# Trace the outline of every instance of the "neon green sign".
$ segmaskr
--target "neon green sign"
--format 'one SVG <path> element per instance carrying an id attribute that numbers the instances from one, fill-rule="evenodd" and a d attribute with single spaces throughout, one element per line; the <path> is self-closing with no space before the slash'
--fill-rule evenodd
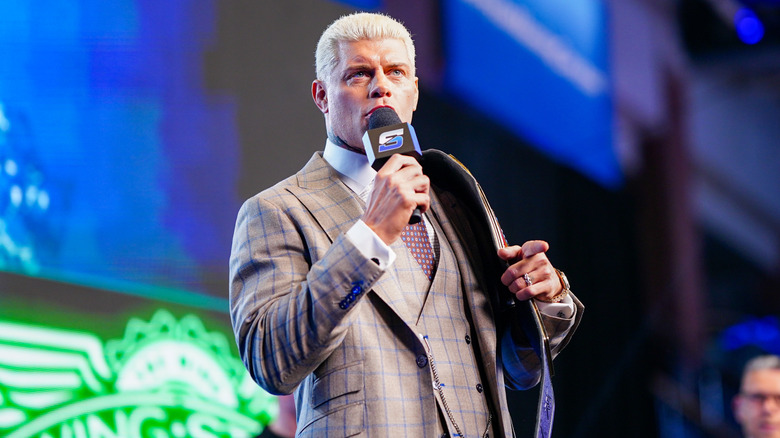
<path id="1" fill-rule="evenodd" d="M 0 320 L 0 436 L 10 438 L 244 438 L 255 436 L 279 412 L 276 399 L 263 391 L 252 381 L 240 360 L 232 355 L 226 337 L 220 332 L 207 332 L 198 316 L 188 315 L 178 320 L 166 310 L 158 310 L 148 322 L 135 318 L 129 319 L 123 339 L 102 341 L 95 334 L 4 321 Z"/>

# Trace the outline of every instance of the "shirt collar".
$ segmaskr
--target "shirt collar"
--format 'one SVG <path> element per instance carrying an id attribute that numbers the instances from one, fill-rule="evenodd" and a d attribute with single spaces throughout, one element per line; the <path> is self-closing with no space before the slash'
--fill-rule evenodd
<path id="1" fill-rule="evenodd" d="M 350 189 L 359 195 L 372 182 L 375 177 L 377 172 L 369 165 L 366 155 L 357 153 L 338 146 L 333 143 L 328 139 L 323 154 L 323 158 L 337 171 L 344 177 L 343 181 Z"/>

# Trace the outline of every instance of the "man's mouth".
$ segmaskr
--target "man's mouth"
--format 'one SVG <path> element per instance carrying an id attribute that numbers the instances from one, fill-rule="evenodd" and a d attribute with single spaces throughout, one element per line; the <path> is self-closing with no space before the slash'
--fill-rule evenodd
<path id="1" fill-rule="evenodd" d="M 373 108 L 365 115 L 368 117 L 370 117 L 373 112 L 380 108 L 389 108 L 394 110 L 394 108 L 388 105 L 381 105 Z"/>

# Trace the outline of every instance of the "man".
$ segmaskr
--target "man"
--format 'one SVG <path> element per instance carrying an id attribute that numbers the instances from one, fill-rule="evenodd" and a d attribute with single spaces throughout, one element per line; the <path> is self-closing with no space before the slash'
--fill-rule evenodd
<path id="1" fill-rule="evenodd" d="M 733 408 L 737 421 L 742 426 L 744 437 L 749 438 L 780 438 L 780 357 L 773 355 L 764 355 L 751 359 L 746 365 L 743 371 L 740 392 L 733 398 Z"/>
<path id="2" fill-rule="evenodd" d="M 527 388 L 539 381 L 539 360 L 525 340 L 498 327 L 497 293 L 485 275 L 484 261 L 473 255 L 474 236 L 455 224 L 467 214 L 450 193 L 437 192 L 415 158 L 394 154 L 377 173 L 370 167 L 361 142 L 371 113 L 379 107 L 392 107 L 403 122 L 410 122 L 419 98 L 412 39 L 402 24 L 380 14 L 357 13 L 338 19 L 323 32 L 316 51 L 317 78 L 312 85 L 312 97 L 325 118 L 327 137 L 324 153 L 317 152 L 300 172 L 248 200 L 239 211 L 231 255 L 231 315 L 240 353 L 249 372 L 262 387 L 275 395 L 295 392 L 298 436 L 495 436 L 513 436 L 504 387 Z M 547 242 L 533 241 L 499 250 L 499 256 L 510 265 L 500 278 L 504 295 L 514 294 L 518 300 L 538 300 L 555 355 L 568 341 L 584 309 L 546 257 Z M 433 262 L 417 259 L 407 247 L 409 216 L 417 206 L 425 215 L 416 235 L 433 255 Z M 438 197 L 448 198 L 445 206 Z"/>

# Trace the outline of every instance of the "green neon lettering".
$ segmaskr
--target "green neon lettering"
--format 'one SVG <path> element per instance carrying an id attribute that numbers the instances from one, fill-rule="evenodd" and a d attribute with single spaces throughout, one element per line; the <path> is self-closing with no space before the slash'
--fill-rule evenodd
<path id="1" fill-rule="evenodd" d="M 116 429 L 112 430 L 101 418 L 93 414 L 88 415 L 86 418 L 87 429 L 88 429 L 90 438 L 122 438 L 125 436 L 126 422 L 125 418 L 124 425 L 119 421 L 121 411 L 117 411 L 116 420 Z"/>
<path id="2" fill-rule="evenodd" d="M 132 438 L 140 438 L 148 436 L 158 437 L 164 434 L 165 429 L 153 425 L 149 425 L 147 430 L 145 423 L 151 423 L 155 420 L 157 420 L 157 426 L 167 418 L 165 413 L 161 408 L 153 407 L 141 407 L 132 412 L 129 419 L 129 430 Z M 149 434 L 144 433 L 148 430 Z"/>
<path id="3" fill-rule="evenodd" d="M 72 424 L 73 426 L 74 438 L 89 438 L 87 434 L 86 428 L 83 422 L 78 419 L 74 419 Z"/>
<path id="4" fill-rule="evenodd" d="M 192 414 L 187 420 L 187 430 L 190 434 L 192 438 L 219 438 L 218 433 L 224 430 L 219 426 L 224 426 L 215 417 L 206 415 Z"/>
<path id="5" fill-rule="evenodd" d="M 207 331 L 198 317 L 190 314 L 178 320 L 166 310 L 158 310 L 149 321 L 134 318 L 128 321 L 123 338 L 103 342 L 94 334 L 0 320 L 0 436 L 14 438 L 248 438 L 257 434 L 278 412 L 276 399 L 258 388 L 244 368 L 240 360 L 232 354 L 226 335 Z"/>

